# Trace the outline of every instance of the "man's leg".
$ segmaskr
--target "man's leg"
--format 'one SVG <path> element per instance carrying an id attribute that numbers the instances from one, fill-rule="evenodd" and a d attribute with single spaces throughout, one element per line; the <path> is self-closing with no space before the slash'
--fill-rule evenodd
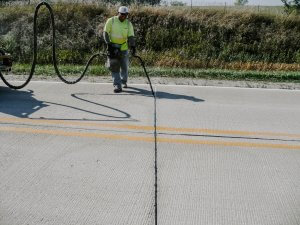
<path id="1" fill-rule="evenodd" d="M 128 50 L 126 51 L 122 51 L 121 68 L 121 77 L 122 83 L 124 86 L 125 89 L 127 87 L 128 73 L 129 61 L 129 57 Z"/>
<path id="2" fill-rule="evenodd" d="M 118 72 L 114 72 L 110 73 L 112 74 L 114 89 L 115 87 L 114 91 L 117 92 L 122 90 L 121 80 L 120 73 Z"/>
<path id="3" fill-rule="evenodd" d="M 118 59 L 109 59 L 111 73 L 113 81 L 114 88 L 114 92 L 117 93 L 122 91 L 122 86 L 120 74 L 120 60 Z"/>

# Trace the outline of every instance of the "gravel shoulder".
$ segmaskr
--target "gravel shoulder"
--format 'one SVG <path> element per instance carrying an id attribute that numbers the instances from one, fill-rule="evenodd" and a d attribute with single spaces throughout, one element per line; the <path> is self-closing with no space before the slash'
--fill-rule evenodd
<path id="1" fill-rule="evenodd" d="M 208 86 L 231 87 L 256 88 L 275 89 L 279 89 L 300 90 L 300 83 L 276 82 L 254 81 L 244 81 L 222 80 L 199 79 L 189 78 L 181 78 L 159 77 L 151 77 L 152 84 L 171 85 L 180 85 L 203 86 Z M 109 76 L 86 76 L 81 80 L 85 82 L 98 83 L 112 83 L 112 78 Z M 38 75 L 40 76 L 33 76 L 32 80 L 37 81 L 60 81 L 57 76 L 44 76 Z M 142 84 L 149 83 L 145 77 L 129 77 L 129 84 Z M 15 75 L 10 75 L 6 77 L 10 81 L 23 81 L 28 77 L 20 75 L 14 76 Z M 67 79 L 70 80 L 74 80 L 79 76 L 68 76 Z"/>

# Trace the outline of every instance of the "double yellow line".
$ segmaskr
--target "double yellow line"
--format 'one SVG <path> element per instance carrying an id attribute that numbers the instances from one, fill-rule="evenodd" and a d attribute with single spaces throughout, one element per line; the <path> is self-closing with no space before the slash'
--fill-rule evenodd
<path id="1" fill-rule="evenodd" d="M 50 130 L 26 128 L 14 127 L 6 127 L 0 126 L 0 131 L 37 134 L 58 135 L 62 136 L 77 137 L 111 139 L 135 141 L 151 142 L 155 141 L 153 137 L 130 136 L 126 135 L 103 134 L 97 133 L 77 132 L 58 130 Z M 68 121 L 54 120 L 38 119 L 16 118 L 0 118 L 0 122 L 5 123 L 16 123 L 43 124 L 60 125 L 92 127 L 99 127 L 114 128 L 132 130 L 153 130 L 153 126 L 142 126 L 123 124 L 117 124 L 95 123 L 88 122 Z M 300 145 L 276 144 L 265 143 L 239 142 L 216 141 L 202 140 L 190 139 L 164 138 L 158 137 L 157 141 L 163 143 L 195 144 L 198 145 L 211 145 L 224 146 L 239 147 L 258 148 L 281 149 L 285 149 L 300 150 Z M 223 130 L 206 129 L 188 128 L 157 127 L 157 131 L 170 131 L 177 132 L 198 133 L 230 135 L 259 136 L 270 136 L 287 137 L 300 138 L 299 134 L 278 133 L 270 132 L 251 132 L 245 131 Z"/>

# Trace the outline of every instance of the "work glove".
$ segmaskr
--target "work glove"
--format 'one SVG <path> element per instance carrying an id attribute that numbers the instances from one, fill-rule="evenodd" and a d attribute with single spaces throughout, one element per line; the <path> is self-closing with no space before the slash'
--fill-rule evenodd
<path id="1" fill-rule="evenodd" d="M 110 42 L 108 43 L 107 44 L 107 51 L 111 56 L 114 52 L 114 48 Z"/>
<path id="2" fill-rule="evenodd" d="M 131 47 L 131 53 L 134 57 L 136 54 L 136 47 L 134 46 L 135 47 Z"/>

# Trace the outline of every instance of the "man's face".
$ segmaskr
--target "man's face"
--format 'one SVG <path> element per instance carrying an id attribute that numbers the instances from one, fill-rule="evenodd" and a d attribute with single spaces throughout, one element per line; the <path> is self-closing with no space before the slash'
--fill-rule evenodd
<path id="1" fill-rule="evenodd" d="M 122 23 L 128 16 L 128 13 L 119 13 L 119 19 Z"/>

